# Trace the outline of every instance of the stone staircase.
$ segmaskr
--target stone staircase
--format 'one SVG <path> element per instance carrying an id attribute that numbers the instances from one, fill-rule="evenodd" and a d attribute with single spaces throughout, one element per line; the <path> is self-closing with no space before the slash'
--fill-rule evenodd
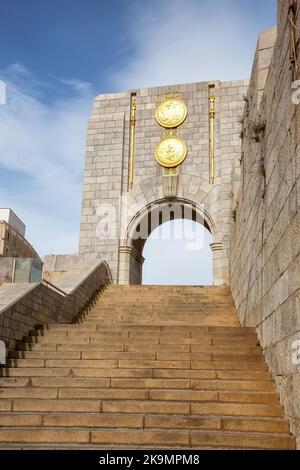
<path id="1" fill-rule="evenodd" d="M 240 328 L 229 289 L 225 287 L 110 286 L 97 299 L 84 318 L 71 325 L 49 325 L 33 331 L 19 346 L 19 350 L 13 353 L 7 367 L 0 371 L 0 448 L 62 448 L 135 449 L 139 448 L 254 449 L 295 449 L 295 440 L 291 435 L 265 362 L 254 329 Z"/>

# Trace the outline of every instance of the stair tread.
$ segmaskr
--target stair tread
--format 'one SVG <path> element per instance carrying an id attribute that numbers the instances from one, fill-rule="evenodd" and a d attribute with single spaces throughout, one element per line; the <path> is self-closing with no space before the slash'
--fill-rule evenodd
<path id="1" fill-rule="evenodd" d="M 254 328 L 239 326 L 230 290 L 227 286 L 114 286 L 110 285 L 76 323 L 39 326 L 20 342 L 18 350 L 12 353 L 7 366 L 0 370 L 0 448 L 57 449 L 82 448 L 86 449 L 115 448 L 146 448 L 253 449 L 295 449 L 295 439 L 289 435 L 289 428 L 268 370 Z"/>

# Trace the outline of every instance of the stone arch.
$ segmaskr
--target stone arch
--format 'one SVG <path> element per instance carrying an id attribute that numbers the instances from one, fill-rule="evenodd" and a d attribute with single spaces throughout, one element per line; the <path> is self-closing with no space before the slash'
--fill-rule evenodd
<path id="1" fill-rule="evenodd" d="M 178 175 L 178 181 L 176 199 L 187 199 L 198 205 L 207 202 L 210 196 L 218 191 L 218 185 L 211 186 L 208 181 L 203 178 L 196 176 L 183 173 Z M 150 203 L 164 198 L 164 193 L 161 174 L 146 179 L 140 182 L 136 183 L 133 189 L 130 193 L 130 198 L 135 201 L 145 206 Z"/>
<path id="2" fill-rule="evenodd" d="M 213 219 L 205 208 L 201 206 L 190 200 L 181 198 L 177 198 L 171 199 L 163 198 L 147 204 L 140 212 L 139 210 L 130 221 L 127 228 L 126 235 L 124 242 L 131 245 L 134 237 L 134 233 L 136 233 L 138 225 L 140 225 L 144 219 L 148 217 L 149 213 L 157 207 L 160 207 L 166 205 L 179 204 L 177 205 L 185 207 L 189 207 L 193 210 L 187 212 L 187 214 L 191 216 L 191 218 L 203 221 L 204 227 L 208 229 L 211 233 L 213 238 L 213 243 L 220 243 L 219 234 L 215 223 Z M 150 226 L 151 230 L 149 231 L 148 235 L 156 228 L 161 224 L 157 224 L 159 225 Z M 178 219 L 177 215 L 176 213 L 174 219 Z"/>
<path id="3" fill-rule="evenodd" d="M 171 211 L 175 206 L 174 216 L 168 220 L 180 219 L 188 219 L 198 221 L 211 232 L 213 239 L 211 246 L 213 257 L 213 277 L 215 285 L 219 285 L 224 283 L 222 261 L 222 245 L 219 232 L 216 223 L 203 202 L 209 193 L 200 187 L 198 178 L 189 177 L 190 184 L 194 184 L 194 192 L 188 194 L 193 198 L 186 198 L 187 194 L 190 190 L 185 190 L 184 198 L 181 190 L 176 198 L 166 198 L 162 197 L 154 199 L 155 195 L 162 195 L 162 191 L 159 191 L 161 184 L 161 178 L 156 181 L 160 183 L 155 189 L 155 178 L 148 179 L 148 195 L 142 186 L 144 182 L 136 188 L 131 197 L 141 202 L 147 203 L 131 217 L 126 220 L 126 225 L 120 247 L 120 257 L 118 279 L 120 284 L 140 284 L 142 280 L 142 267 L 144 260 L 142 254 L 145 243 L 152 231 L 167 220 L 163 220 L 160 216 L 164 207 L 168 207 Z M 143 233 L 141 238 L 136 237 L 141 231 L 142 226 Z M 184 180 L 181 188 L 187 188 Z M 196 203 L 197 195 L 201 203 Z"/>

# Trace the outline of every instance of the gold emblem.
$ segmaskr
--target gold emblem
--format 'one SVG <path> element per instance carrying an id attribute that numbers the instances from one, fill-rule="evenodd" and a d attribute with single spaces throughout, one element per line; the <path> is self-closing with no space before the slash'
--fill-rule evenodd
<path id="1" fill-rule="evenodd" d="M 180 126 L 185 120 L 187 116 L 187 108 L 184 102 L 178 98 L 171 97 L 166 99 L 163 103 L 160 104 L 156 110 L 156 120 L 158 124 L 165 128 L 174 128 Z"/>
<path id="2" fill-rule="evenodd" d="M 166 168 L 173 168 L 178 166 L 185 160 L 187 153 L 187 147 L 185 141 L 179 138 L 171 133 L 170 135 L 165 138 L 156 146 L 155 155 L 156 160 L 158 164 Z"/>

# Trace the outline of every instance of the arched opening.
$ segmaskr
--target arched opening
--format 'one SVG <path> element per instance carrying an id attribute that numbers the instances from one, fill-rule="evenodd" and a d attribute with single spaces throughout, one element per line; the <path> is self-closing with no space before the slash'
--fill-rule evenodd
<path id="1" fill-rule="evenodd" d="M 146 242 L 149 238 L 158 228 L 166 223 L 171 223 L 180 220 L 190 221 L 195 224 L 199 224 L 210 232 L 212 242 L 210 246 L 212 252 L 213 278 L 213 284 L 218 285 L 223 284 L 223 271 L 222 244 L 219 239 L 219 234 L 214 222 L 203 206 L 199 206 L 191 201 L 177 198 L 173 200 L 167 199 L 158 200 L 146 206 L 140 211 L 135 214 L 128 223 L 124 241 L 120 247 L 119 274 L 118 282 L 121 284 L 142 284 L 142 272 L 143 264 L 145 260 L 143 255 Z M 195 245 L 195 241 L 191 240 L 185 240 L 190 249 Z M 205 233 L 202 229 L 202 237 L 200 237 L 203 246 L 203 235 L 205 240 Z M 210 240 L 206 234 L 206 249 Z M 205 283 L 206 285 L 212 277 L 207 276 Z M 199 249 L 199 238 L 197 248 Z M 206 251 L 206 256 L 208 259 L 208 254 Z"/>
<path id="2" fill-rule="evenodd" d="M 212 263 L 213 259 L 211 247 L 212 240 L 212 236 L 208 229 L 201 224 L 190 220 L 182 219 L 184 220 L 174 220 L 163 224 L 156 228 L 149 236 L 144 246 L 142 254 L 145 260 L 142 269 L 142 284 L 165 285 L 209 285 L 213 284 L 213 270 Z"/>

